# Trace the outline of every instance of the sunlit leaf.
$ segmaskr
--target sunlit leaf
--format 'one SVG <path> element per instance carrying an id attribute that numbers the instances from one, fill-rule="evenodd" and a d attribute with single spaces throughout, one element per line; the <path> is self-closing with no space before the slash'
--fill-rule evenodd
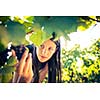
<path id="1" fill-rule="evenodd" d="M 46 40 L 50 38 L 49 34 L 45 34 L 47 33 L 41 31 L 41 30 L 38 31 L 33 33 L 30 37 L 30 39 L 36 46 L 40 46 L 40 44 L 41 44 Z"/>

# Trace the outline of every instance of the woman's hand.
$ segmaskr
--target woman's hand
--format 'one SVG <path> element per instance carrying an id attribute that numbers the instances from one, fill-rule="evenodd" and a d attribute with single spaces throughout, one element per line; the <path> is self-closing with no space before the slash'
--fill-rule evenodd
<path id="1" fill-rule="evenodd" d="M 31 82 L 32 78 L 34 74 L 33 75 L 32 64 L 32 54 L 27 52 L 29 51 L 28 50 L 24 50 L 26 51 L 24 52 L 21 59 L 18 63 L 16 67 L 17 69 L 15 73 L 14 82 L 24 83 L 28 83 Z M 12 51 L 13 55 L 15 55 L 14 52 L 15 51 Z"/>

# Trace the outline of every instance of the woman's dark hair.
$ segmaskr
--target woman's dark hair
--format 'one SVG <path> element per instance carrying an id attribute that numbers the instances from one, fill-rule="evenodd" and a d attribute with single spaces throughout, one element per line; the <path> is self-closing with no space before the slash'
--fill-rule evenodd
<path id="1" fill-rule="evenodd" d="M 59 82 L 57 83 L 61 82 L 61 70 L 60 57 L 60 41 L 55 41 L 56 47 L 57 45 L 57 50 L 56 51 L 48 62 L 48 82 L 51 83 Z"/>

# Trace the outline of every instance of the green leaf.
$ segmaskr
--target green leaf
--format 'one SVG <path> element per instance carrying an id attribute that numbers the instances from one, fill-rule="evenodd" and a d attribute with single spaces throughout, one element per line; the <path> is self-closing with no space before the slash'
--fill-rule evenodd
<path id="1" fill-rule="evenodd" d="M 0 68 L 0 74 L 5 74 L 14 72 L 16 69 L 16 67 L 9 66 L 9 67 Z"/>
<path id="2" fill-rule="evenodd" d="M 79 23 L 78 20 L 80 19 L 76 16 L 54 16 L 46 17 L 36 16 L 34 20 L 34 24 L 35 23 L 39 24 L 41 28 L 44 27 L 44 31 L 48 34 L 52 34 L 53 32 L 57 33 L 58 36 L 60 36 L 64 34 L 66 34 L 66 37 L 68 33 L 69 35 L 69 33 L 77 31 L 77 27 Z"/>
<path id="3" fill-rule="evenodd" d="M 33 23 L 34 17 L 35 16 L 29 16 L 31 17 L 27 17 L 26 20 L 27 20 L 31 23 Z"/>
<path id="4" fill-rule="evenodd" d="M 0 25 L 0 43 L 3 47 L 4 45 L 4 48 L 6 48 L 9 41 L 8 33 L 6 29 L 7 28 L 2 25 Z"/>
<path id="5" fill-rule="evenodd" d="M 25 29 L 26 34 L 27 33 L 31 31 L 32 31 L 33 28 L 33 24 L 28 22 L 24 22 L 23 24 Z"/>
<path id="6" fill-rule="evenodd" d="M 18 45 L 26 43 L 25 42 L 25 34 L 26 36 L 24 25 L 21 24 L 17 22 L 12 21 L 8 21 L 10 22 L 7 22 L 7 28 L 6 29 L 8 33 L 7 36 L 9 37 L 9 41 L 12 41 L 12 43 Z"/>
<path id="7" fill-rule="evenodd" d="M 39 46 L 46 40 L 50 38 L 50 35 L 40 30 L 38 30 L 38 31 L 33 33 L 30 37 L 30 40 L 35 44 L 33 45 Z"/>
<path id="8" fill-rule="evenodd" d="M 11 80 L 13 76 L 12 73 L 5 73 L 7 74 L 3 74 L 2 77 L 2 81 L 0 82 L 5 83 L 9 83 Z"/>
<path id="9" fill-rule="evenodd" d="M 8 59 L 6 67 L 7 66 L 13 66 L 17 64 L 17 59 L 14 57 L 12 56 Z"/>
<path id="10" fill-rule="evenodd" d="M 5 82 L 3 83 L 8 82 L 12 79 L 13 74 L 12 76 L 12 71 L 13 73 L 16 69 L 15 65 L 17 64 L 17 59 L 14 57 L 12 56 L 8 59 L 7 64 L 8 65 L 4 65 L 4 66 L 0 68 L 0 70 L 1 80 L 0 78 L 1 82 Z"/>

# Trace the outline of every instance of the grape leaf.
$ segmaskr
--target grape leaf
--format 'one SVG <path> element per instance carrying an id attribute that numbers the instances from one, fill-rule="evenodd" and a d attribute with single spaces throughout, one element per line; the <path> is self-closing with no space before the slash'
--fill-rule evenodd
<path id="1" fill-rule="evenodd" d="M 7 74 L 3 74 L 2 77 L 1 82 L 4 83 L 9 83 L 12 79 L 13 76 L 12 73 L 5 73 Z"/>
<path id="2" fill-rule="evenodd" d="M 6 67 L 7 66 L 13 66 L 17 64 L 17 59 L 14 57 L 12 56 L 8 59 Z"/>
<path id="3" fill-rule="evenodd" d="M 13 66 L 9 66 L 9 67 L 0 68 L 0 74 L 5 74 L 14 72 L 16 69 L 17 68 Z"/>
<path id="4" fill-rule="evenodd" d="M 34 16 L 21 16 L 23 17 L 18 16 L 14 16 L 13 19 L 14 22 L 17 22 L 23 25 L 25 29 L 25 31 L 26 33 L 31 31 L 33 26 L 33 24 Z"/>
<path id="5" fill-rule="evenodd" d="M 41 28 L 44 27 L 44 31 L 48 34 L 52 34 L 53 32 L 57 33 L 57 35 L 58 37 L 64 34 L 67 36 L 68 33 L 69 35 L 69 33 L 77 31 L 77 27 L 79 24 L 79 17 L 75 16 L 53 16 L 47 17 L 35 16 L 34 20 L 34 24 L 35 23 L 39 24 Z"/>
<path id="6" fill-rule="evenodd" d="M 60 36 L 64 36 L 66 39 L 70 39 L 68 35 L 69 34 L 72 32 L 76 32 L 78 28 L 82 30 L 86 30 L 88 28 L 93 24 L 95 24 L 93 20 L 89 19 L 89 17 L 87 16 L 84 17 L 80 16 L 35 16 L 33 22 L 34 20 L 33 27 L 34 31 L 36 32 L 35 30 L 37 26 L 37 30 L 41 30 L 41 28 L 43 32 L 46 33 L 46 34 L 38 34 L 37 36 L 32 36 L 32 39 L 31 39 L 33 43 L 35 43 L 37 45 L 36 43 L 37 41 L 39 46 L 39 43 L 43 43 L 44 39 L 40 38 L 44 35 L 45 35 L 45 40 L 49 39 L 48 38 L 47 34 L 46 36 L 47 33 L 49 36 L 50 37 L 51 37 L 53 32 L 55 32 L 58 39 Z M 80 28 L 78 27 L 81 26 Z"/>
<path id="7" fill-rule="evenodd" d="M 5 49 L 6 46 L 7 48 L 7 45 L 9 41 L 8 34 L 6 29 L 7 28 L 2 25 L 0 25 L 0 43 L 4 48 L 2 48 L 0 49 Z"/>
<path id="8" fill-rule="evenodd" d="M 40 30 L 39 30 L 35 32 L 30 36 L 30 40 L 35 44 L 33 45 L 40 46 L 40 44 L 42 44 L 45 40 L 50 38 L 50 35 Z"/>
<path id="9" fill-rule="evenodd" d="M 13 74 L 12 76 L 12 71 L 13 73 L 16 69 L 15 64 L 17 64 L 17 59 L 14 57 L 12 56 L 8 59 L 7 64 L 0 68 L 1 82 L 9 82 L 12 78 Z"/>
<path id="10" fill-rule="evenodd" d="M 55 32 L 56 34 L 56 38 L 58 38 L 63 35 L 64 36 L 68 39 L 69 39 L 68 35 L 66 34 L 70 34 L 69 33 L 77 30 L 78 22 L 78 17 L 72 17 L 68 16 L 70 17 L 66 16 L 68 17 L 62 16 L 53 16 L 49 17 L 45 16 L 46 17 L 40 16 L 35 16 L 34 18 L 34 22 L 33 27 L 34 33 L 30 36 L 30 40 L 36 45 L 38 46 L 44 42 L 46 40 L 52 37 L 52 33 Z"/>
<path id="11" fill-rule="evenodd" d="M 7 22 L 7 29 L 6 27 L 8 34 L 7 34 L 9 38 L 9 42 L 10 41 L 14 42 L 12 43 L 18 45 L 20 44 L 24 44 L 26 40 L 25 39 L 25 35 L 26 35 L 24 26 L 21 24 L 17 22 L 12 21 L 8 21 L 10 22 Z"/>

